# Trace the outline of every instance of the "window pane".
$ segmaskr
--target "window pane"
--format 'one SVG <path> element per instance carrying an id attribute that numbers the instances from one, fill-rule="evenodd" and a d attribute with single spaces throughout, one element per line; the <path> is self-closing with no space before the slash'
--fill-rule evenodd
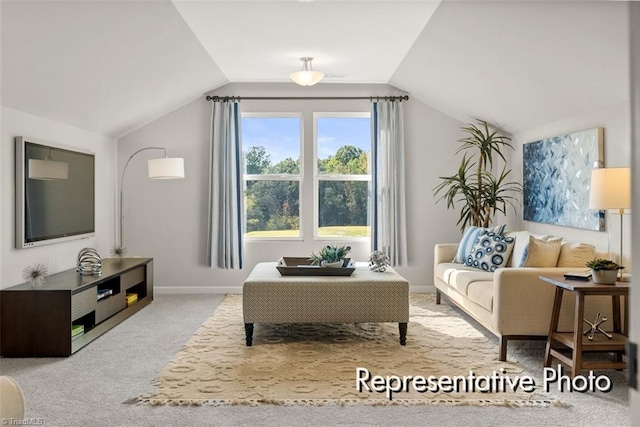
<path id="1" fill-rule="evenodd" d="M 366 117 L 317 117 L 317 140 L 318 174 L 369 174 L 368 160 L 371 148 L 370 118 Z"/>
<path id="2" fill-rule="evenodd" d="M 245 192 L 246 226 L 245 237 L 300 237 L 299 198 L 299 181 L 280 181 L 266 180 L 264 181 L 247 181 Z"/>
<path id="3" fill-rule="evenodd" d="M 370 228 L 368 222 L 369 183 L 365 181 L 319 181 L 318 236 L 339 237 L 355 237 L 370 236 Z"/>
<path id="4" fill-rule="evenodd" d="M 242 140 L 245 174 L 300 174 L 301 134 L 301 122 L 299 117 L 242 117 Z"/>

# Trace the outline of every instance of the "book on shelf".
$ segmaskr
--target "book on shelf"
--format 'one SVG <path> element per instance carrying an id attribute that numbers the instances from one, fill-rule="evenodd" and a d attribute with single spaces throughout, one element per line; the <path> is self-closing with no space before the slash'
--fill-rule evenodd
<path id="1" fill-rule="evenodd" d="M 585 271 L 581 272 L 569 272 L 564 274 L 565 279 L 572 280 L 578 280 L 587 281 L 591 279 L 591 272 L 589 271 Z"/>
<path id="2" fill-rule="evenodd" d="M 113 294 L 113 290 L 111 289 L 98 289 L 97 294 L 97 300 L 100 300 L 104 298 Z"/>
<path id="3" fill-rule="evenodd" d="M 127 293 L 126 296 L 126 302 L 127 306 L 129 306 L 137 302 L 138 300 L 138 294 L 136 293 Z"/>
<path id="4" fill-rule="evenodd" d="M 72 339 L 73 338 L 78 337 L 84 333 L 84 325 L 72 325 L 71 332 Z"/>

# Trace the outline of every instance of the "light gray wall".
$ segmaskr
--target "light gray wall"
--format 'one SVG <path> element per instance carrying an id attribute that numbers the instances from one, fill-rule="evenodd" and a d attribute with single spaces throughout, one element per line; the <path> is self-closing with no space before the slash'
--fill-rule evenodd
<path id="1" fill-rule="evenodd" d="M 522 144 L 554 136 L 597 127 L 604 127 L 604 155 L 605 167 L 617 167 L 630 166 L 631 143 L 630 124 L 630 104 L 626 102 L 577 117 L 552 123 L 514 135 L 515 147 L 513 167 L 516 174 L 522 181 Z M 602 252 L 608 252 L 608 231 L 601 232 L 523 221 L 521 210 L 516 217 L 511 216 L 509 222 L 516 228 L 529 230 L 534 233 L 562 236 L 566 241 L 585 242 L 595 245 Z M 617 255 L 619 251 L 619 241 L 620 231 L 619 226 L 620 216 L 607 214 L 607 227 L 610 226 L 611 238 L 610 248 L 613 254 Z M 625 263 L 628 267 L 627 271 L 631 270 L 629 261 L 631 255 L 630 234 L 630 215 L 624 215 L 624 230 L 627 237 L 623 247 Z"/>
<path id="2" fill-rule="evenodd" d="M 1 279 L 0 288 L 6 288 L 23 282 L 22 273 L 25 267 L 37 263 L 41 263 L 48 267 L 50 274 L 76 266 L 77 253 L 84 247 L 93 247 L 104 257 L 109 256 L 109 252 L 114 243 L 115 163 L 115 139 L 93 133 L 7 108 L 2 106 L 2 121 L 0 153 L 0 182 L 2 194 L 2 201 L 0 217 L 0 243 Z M 96 232 L 94 237 L 23 249 L 14 249 L 15 233 L 14 220 L 15 216 L 14 175 L 14 140 L 15 136 L 25 136 L 38 141 L 94 152 L 96 163 L 95 173 Z"/>
<path id="3" fill-rule="evenodd" d="M 125 244 L 130 254 L 154 257 L 156 271 L 155 284 L 161 292 L 237 292 L 251 269 L 257 262 L 274 261 L 281 256 L 306 256 L 323 245 L 323 241 L 314 241 L 312 236 L 306 236 L 303 242 L 248 242 L 246 246 L 246 267 L 241 271 L 210 269 L 205 264 L 207 219 L 208 164 L 211 104 L 203 97 L 123 137 L 118 140 L 118 163 L 120 172 L 130 153 L 145 146 L 165 146 L 170 156 L 185 157 L 186 176 L 184 180 L 168 181 L 151 181 L 146 178 L 145 159 L 155 157 L 157 153 L 149 152 L 134 158 L 127 171 L 124 201 Z M 412 98 L 405 105 L 407 206 L 409 267 L 398 269 L 410 282 L 414 290 L 433 285 L 433 247 L 435 243 L 460 239 L 454 217 L 442 204 L 435 205 L 431 190 L 437 183 L 437 177 L 451 172 L 451 164 L 457 164 L 454 153 L 461 123 L 432 109 Z M 338 85 L 320 84 L 310 88 L 301 88 L 291 84 L 230 84 L 213 93 L 220 95 L 261 96 L 365 96 L 400 93 L 389 85 Z M 241 103 L 243 112 L 307 112 L 370 111 L 370 100 L 328 101 L 256 101 L 246 100 Z M 371 249 L 366 244 L 354 243 L 353 258 L 365 261 Z M 311 138 L 312 123 L 305 118 L 305 137 Z M 303 194 L 311 197 L 312 191 L 303 186 Z"/>
<path id="4" fill-rule="evenodd" d="M 632 211 L 640 212 L 640 198 L 636 196 L 640 187 L 640 171 L 637 167 L 640 163 L 640 3 L 631 2 L 630 6 L 631 38 L 631 115 L 632 140 L 631 148 L 632 174 Z M 637 268 L 640 264 L 640 215 L 635 214 L 632 218 L 633 236 L 633 265 Z M 640 423 L 640 395 L 637 389 L 629 389 L 632 426 Z M 630 310 L 630 340 L 636 344 L 640 343 L 640 310 Z M 632 291 L 630 298 L 630 307 L 640 307 L 640 292 Z M 637 275 L 634 281 L 636 285 L 639 280 Z M 637 361 L 638 354 L 635 355 Z"/>

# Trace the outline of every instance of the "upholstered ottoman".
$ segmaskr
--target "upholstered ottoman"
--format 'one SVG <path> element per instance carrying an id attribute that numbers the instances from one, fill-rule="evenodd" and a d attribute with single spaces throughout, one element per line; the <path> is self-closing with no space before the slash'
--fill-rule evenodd
<path id="1" fill-rule="evenodd" d="M 351 276 L 346 277 L 328 276 L 281 276 L 277 269 L 275 262 L 257 264 L 243 284 L 243 311 L 247 346 L 251 346 L 253 341 L 253 329 L 255 323 L 348 323 L 393 322 L 399 323 L 400 344 L 406 345 L 407 324 L 409 319 L 409 282 L 391 268 L 382 273 L 373 272 L 366 267 L 357 267 Z"/>

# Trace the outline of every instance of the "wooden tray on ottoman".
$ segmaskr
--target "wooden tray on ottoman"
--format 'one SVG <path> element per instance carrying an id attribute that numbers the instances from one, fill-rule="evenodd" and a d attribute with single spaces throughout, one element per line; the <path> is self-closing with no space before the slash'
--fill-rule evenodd
<path id="1" fill-rule="evenodd" d="M 281 260 L 287 265 L 280 265 L 280 261 L 276 267 L 282 276 L 350 276 L 355 271 L 355 267 L 341 267 L 337 268 L 323 267 L 311 265 L 311 261 L 307 258 L 303 257 L 283 257 Z M 344 264 L 349 265 L 350 258 L 344 258 Z"/>

